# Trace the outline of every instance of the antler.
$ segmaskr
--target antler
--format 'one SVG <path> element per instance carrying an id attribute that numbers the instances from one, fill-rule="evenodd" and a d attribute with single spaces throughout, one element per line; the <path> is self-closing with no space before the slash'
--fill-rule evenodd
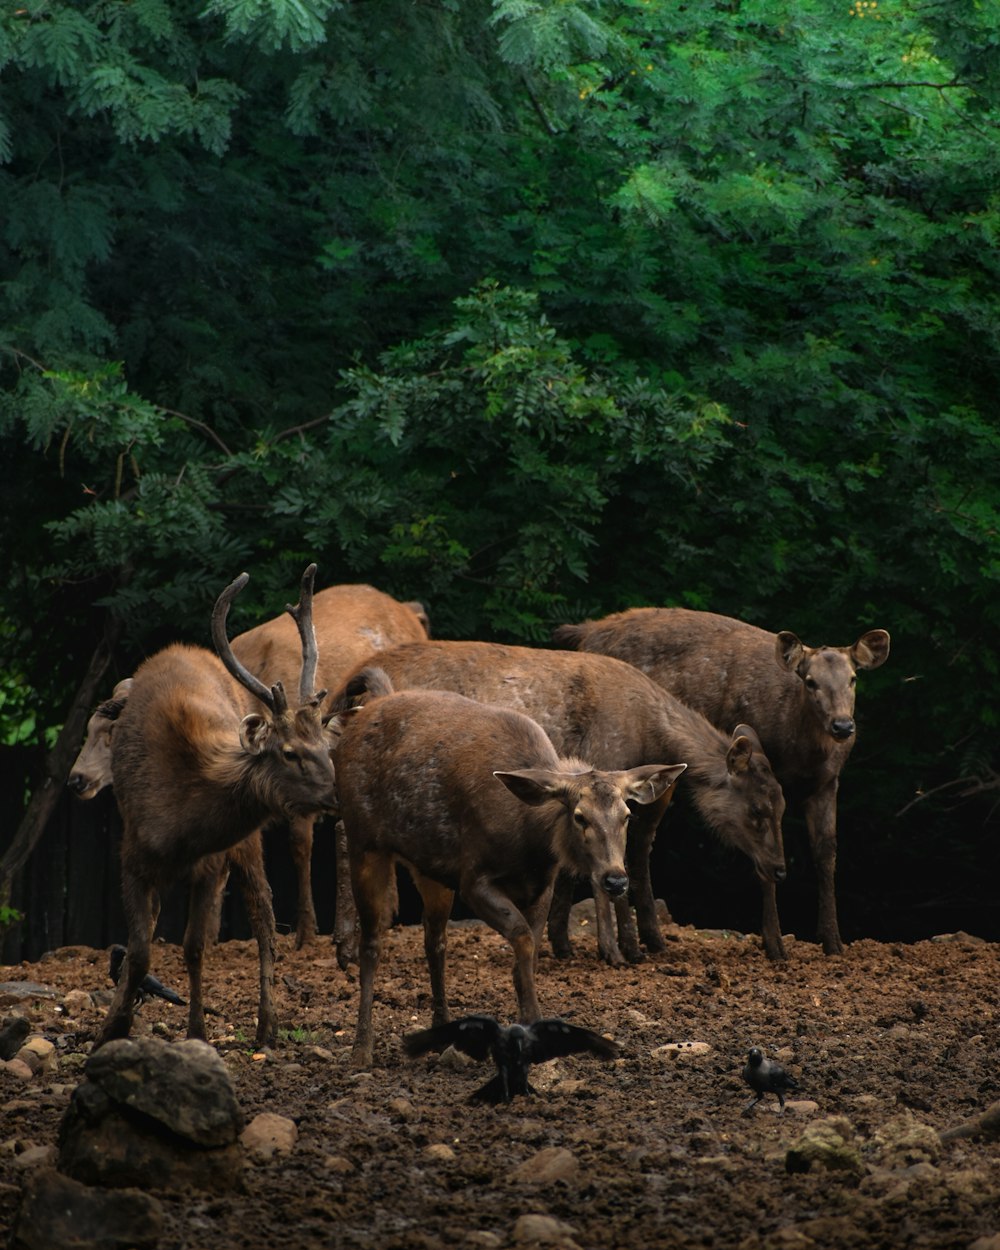
<path id="1" fill-rule="evenodd" d="M 212 617 L 212 637 L 217 652 L 225 667 L 236 680 L 270 709 L 273 715 L 278 716 L 287 710 L 287 701 L 282 684 L 278 682 L 270 689 L 246 669 L 233 653 L 226 631 L 226 624 L 229 608 L 233 600 L 249 581 L 249 574 L 243 572 L 219 596 L 214 607 Z"/>
<path id="2" fill-rule="evenodd" d="M 322 697 L 315 689 L 315 680 L 318 661 L 318 647 L 312 617 L 312 605 L 315 575 L 318 567 L 313 562 L 306 569 L 302 577 L 299 602 L 296 606 L 286 605 L 286 609 L 295 621 L 299 631 L 302 648 L 302 665 L 300 675 L 299 703 L 304 704 L 316 697 Z"/>

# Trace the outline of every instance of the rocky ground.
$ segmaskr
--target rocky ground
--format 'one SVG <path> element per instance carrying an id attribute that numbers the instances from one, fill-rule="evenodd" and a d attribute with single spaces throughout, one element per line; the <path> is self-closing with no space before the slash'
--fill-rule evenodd
<path id="1" fill-rule="evenodd" d="M 754 937 L 670 927 L 667 953 L 621 971 L 597 964 L 585 909 L 577 909 L 577 958 L 564 963 L 542 954 L 538 985 L 544 1010 L 612 1035 L 624 1048 L 618 1061 L 572 1056 L 532 1069 L 538 1096 L 495 1108 L 468 1104 L 467 1097 L 491 1072 L 483 1065 L 433 1056 L 410 1062 L 401 1054 L 400 1036 L 431 1021 L 420 929 L 409 925 L 392 930 L 377 985 L 375 1067 L 355 1074 L 349 1060 L 357 1001 L 357 976 L 340 972 L 327 939 L 300 953 L 281 937 L 277 996 L 285 1029 L 275 1050 L 259 1053 L 252 1044 L 257 960 L 251 943 L 229 942 L 214 949 L 205 974 L 214 1045 L 224 1058 L 247 1123 L 266 1110 L 294 1123 L 276 1147 L 247 1143 L 243 1186 L 237 1193 L 161 1188 L 162 1248 L 377 1247 L 505 1247 L 533 1242 L 583 1248 L 737 1247 L 741 1250 L 902 1247 L 1000 1249 L 1000 1139 L 989 1134 L 942 1141 L 938 1132 L 969 1120 L 1000 1098 L 1000 948 L 960 933 L 904 946 L 856 941 L 842 957 L 826 958 L 814 944 L 791 940 L 787 965 L 770 965 Z M 15 1222 L 25 1185 L 55 1163 L 57 1133 L 108 997 L 107 952 L 67 947 L 33 963 L 0 969 L 0 1021 L 15 1011 L 29 1017 L 34 1044 L 0 1069 L 0 1230 Z M 509 1022 L 513 1007 L 510 949 L 479 923 L 459 923 L 449 933 L 450 996 L 455 1014 L 484 1011 Z M 783 1115 L 772 1096 L 743 1117 L 750 1095 L 739 1074 L 750 1044 L 780 1058 L 801 1084 Z M 136 1036 L 184 1037 L 184 1010 L 152 999 L 139 1012 Z M 185 980 L 179 948 L 157 945 L 153 970 L 184 994 Z"/>

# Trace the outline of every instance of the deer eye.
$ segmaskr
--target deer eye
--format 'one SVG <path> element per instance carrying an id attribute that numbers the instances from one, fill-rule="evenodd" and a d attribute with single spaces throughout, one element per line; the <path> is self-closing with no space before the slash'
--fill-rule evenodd
<path id="1" fill-rule="evenodd" d="M 587 823 L 586 818 L 580 810 L 574 810 L 573 817 L 574 822 L 578 828 L 584 828 Z"/>
<path id="2" fill-rule="evenodd" d="M 299 759 L 299 756 L 295 749 L 288 746 L 282 747 L 282 755 L 285 761 L 290 763 L 295 762 Z"/>
<path id="3" fill-rule="evenodd" d="M 814 690 L 818 689 L 818 684 L 816 680 L 808 676 L 805 680 L 805 684 L 806 688 L 810 690 Z"/>

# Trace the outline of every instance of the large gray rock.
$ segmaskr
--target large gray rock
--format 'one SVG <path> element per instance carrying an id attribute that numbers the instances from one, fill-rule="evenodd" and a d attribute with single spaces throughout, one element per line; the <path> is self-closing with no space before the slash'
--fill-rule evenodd
<path id="1" fill-rule="evenodd" d="M 151 1039 L 111 1041 L 91 1056 L 84 1069 L 84 1081 L 77 1087 L 59 1130 L 59 1170 L 87 1184 L 173 1188 L 191 1184 L 201 1189 L 226 1190 L 240 1184 L 243 1161 L 238 1139 L 244 1123 L 229 1073 L 215 1049 L 200 1041 L 173 1043 Z"/>
<path id="2" fill-rule="evenodd" d="M 163 1224 L 163 1206 L 154 1198 L 134 1190 L 111 1192 L 92 1189 L 54 1171 L 45 1171 L 34 1176 L 26 1186 L 9 1244 L 10 1250 L 117 1250 L 152 1250 L 159 1242 Z"/>

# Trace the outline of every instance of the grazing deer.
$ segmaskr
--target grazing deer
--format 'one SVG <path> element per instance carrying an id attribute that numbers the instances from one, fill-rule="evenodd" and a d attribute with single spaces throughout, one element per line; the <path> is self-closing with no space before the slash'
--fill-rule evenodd
<path id="1" fill-rule="evenodd" d="M 416 601 L 403 603 L 366 584 L 346 584 L 325 588 L 313 597 L 313 618 L 319 654 L 318 683 L 328 690 L 337 690 L 355 667 L 386 647 L 429 638 L 429 621 L 423 605 Z M 268 686 L 280 681 L 289 688 L 294 687 L 300 664 L 300 644 L 294 623 L 284 613 L 240 635 L 232 641 L 232 651 L 248 670 Z M 311 880 L 311 863 L 316 813 L 297 816 L 290 824 L 290 848 L 297 872 L 298 892 L 296 947 L 302 948 L 318 932 Z M 336 901 L 334 939 L 346 952 L 356 940 L 345 837 L 339 821 L 336 830 Z"/>
<path id="2" fill-rule="evenodd" d="M 563 625 L 554 633 L 556 643 L 627 660 L 724 731 L 739 720 L 753 724 L 783 789 L 802 794 L 809 842 L 818 881 L 818 934 L 827 955 L 843 952 L 835 899 L 836 803 L 840 774 L 855 743 L 856 727 L 854 718 L 856 671 L 880 667 L 889 655 L 890 635 L 883 629 L 868 630 L 850 647 L 808 647 L 792 632 L 771 633 L 743 622 L 712 613 L 678 608 L 638 608 L 578 625 Z M 765 911 L 775 906 L 773 883 L 763 882 Z M 775 958 L 785 958 L 781 944 L 768 954 Z"/>
<path id="3" fill-rule="evenodd" d="M 728 736 L 627 663 L 605 656 L 476 642 L 427 641 L 387 649 L 376 659 L 396 690 L 415 688 L 446 690 L 525 713 L 539 723 L 560 755 L 587 759 L 600 769 L 623 770 L 659 759 L 683 759 L 689 766 L 684 780 L 699 814 L 721 841 L 749 856 L 760 879 L 772 884 L 785 876 L 781 823 L 785 800 L 754 731 L 742 724 Z M 627 864 L 636 912 L 634 919 L 626 896 L 615 899 L 619 936 L 616 942 L 607 895 L 594 882 L 599 956 L 613 966 L 642 959 L 639 937 L 650 952 L 664 949 L 650 878 L 650 853 L 656 831 L 672 795 L 671 789 L 657 803 L 644 806 L 633 815 L 628 831 Z M 556 956 L 569 956 L 568 920 L 572 882 L 562 876 L 557 884 L 549 924 L 549 938 Z M 764 941 L 772 946 L 781 940 L 776 913 L 764 912 Z"/>
<path id="4" fill-rule="evenodd" d="M 344 728 L 336 754 L 342 818 L 347 832 L 352 882 L 360 923 L 360 1006 L 352 1060 L 359 1068 L 371 1065 L 373 984 L 382 946 L 395 859 L 407 865 L 424 902 L 423 920 L 435 1026 L 449 1021 L 445 982 L 446 925 L 457 890 L 469 908 L 506 938 L 515 952 L 514 982 L 522 1024 L 541 1018 L 535 983 L 538 948 L 557 870 L 564 867 L 597 880 L 608 895 L 618 896 L 628 889 L 624 858 L 629 801 L 655 804 L 674 784 L 686 765 L 650 765 L 623 771 L 600 771 L 578 760 L 561 759 L 539 725 L 520 712 L 479 703 L 449 692 L 422 690 L 394 692 L 384 671 L 370 667 L 357 674 L 333 708 Z M 361 708 L 346 714 L 352 697 L 365 691 L 372 697 Z"/>
<path id="5" fill-rule="evenodd" d="M 314 692 L 317 654 L 310 606 L 315 565 L 310 565 L 303 578 L 299 605 L 290 609 L 299 629 L 302 654 L 297 705 L 291 708 L 282 685 L 264 686 L 234 656 L 225 629 L 230 604 L 249 579 L 243 573 L 218 597 L 211 620 L 216 655 L 201 647 L 173 644 L 142 663 L 112 736 L 112 778 L 123 821 L 121 860 L 124 910 L 128 926 L 127 962 L 94 1048 L 130 1032 L 136 993 L 150 966 L 150 943 L 158 912 L 160 890 L 173 879 L 194 868 L 184 950 L 189 976 L 189 1036 L 204 1038 L 201 967 L 212 905 L 223 878 L 225 860 L 251 863 L 246 882 L 255 931 L 269 935 L 261 947 L 261 978 L 257 1042 L 265 1045 L 277 1035 L 273 998 L 274 922 L 269 889 L 262 871 L 254 881 L 253 843 L 233 852 L 245 839 L 257 838 L 264 823 L 334 809 L 335 791 L 330 739 L 322 722 L 319 705 L 326 692 Z"/>

